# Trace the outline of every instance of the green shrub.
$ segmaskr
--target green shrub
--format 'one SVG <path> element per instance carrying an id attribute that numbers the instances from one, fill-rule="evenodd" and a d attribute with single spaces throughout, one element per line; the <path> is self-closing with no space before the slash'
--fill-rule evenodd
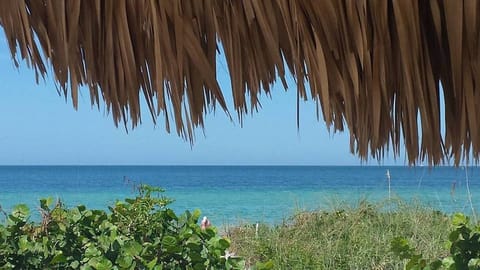
<path id="1" fill-rule="evenodd" d="M 230 240 L 219 236 L 216 229 L 212 227 L 202 230 L 197 223 L 200 216 L 200 211 L 186 212 L 179 216 L 167 207 L 172 201 L 160 195 L 164 190 L 143 185 L 139 189 L 139 195 L 133 199 L 126 199 L 109 208 L 109 212 L 101 210 L 90 210 L 83 206 L 67 209 L 60 203 L 53 205 L 53 199 L 44 199 L 40 200 L 41 222 L 30 221 L 30 211 L 26 205 L 17 205 L 7 219 L 6 224 L 0 226 L 0 269 L 167 269 L 242 269 L 244 263 L 240 258 L 228 256 L 227 250 L 230 246 Z"/>
<path id="2" fill-rule="evenodd" d="M 423 269 L 427 270 L 442 269 L 455 270 L 480 269 L 480 228 L 478 224 L 474 225 L 471 224 L 468 217 L 461 213 L 455 213 L 452 218 L 452 230 L 449 235 L 449 239 L 447 244 L 450 254 L 442 258 L 437 258 L 430 261 L 424 258 L 423 254 L 412 248 L 407 240 L 402 237 L 398 237 L 393 240 L 391 246 L 394 253 L 403 260 L 407 260 L 406 270 L 419 270 Z"/>

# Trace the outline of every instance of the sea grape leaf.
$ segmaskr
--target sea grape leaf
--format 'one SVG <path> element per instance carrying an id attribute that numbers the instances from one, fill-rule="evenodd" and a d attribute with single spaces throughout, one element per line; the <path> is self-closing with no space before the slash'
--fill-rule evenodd
<path id="1" fill-rule="evenodd" d="M 469 269 L 480 269 L 480 259 L 478 258 L 472 258 L 474 259 L 470 259 L 470 262 L 469 260 L 468 265 Z"/>
<path id="2" fill-rule="evenodd" d="M 113 265 L 111 261 L 104 257 L 98 257 L 96 258 L 92 258 L 92 260 L 88 263 L 92 266 L 95 267 L 96 270 L 111 270 Z"/>
<path id="3" fill-rule="evenodd" d="M 195 223 L 198 222 L 198 218 L 199 219 L 201 215 L 201 211 L 199 209 L 195 209 L 192 214 L 192 219 Z"/>
<path id="4" fill-rule="evenodd" d="M 45 210 L 49 210 L 49 209 L 53 202 L 53 198 L 51 197 L 46 197 L 48 198 L 44 198 L 40 199 L 40 205 L 41 209 Z"/>
<path id="5" fill-rule="evenodd" d="M 99 251 L 96 247 L 92 246 L 89 246 L 85 251 L 85 257 L 90 258 L 96 257 L 100 255 L 101 255 L 100 249 Z"/>
<path id="6" fill-rule="evenodd" d="M 126 255 L 132 256 L 136 256 L 141 253 L 142 247 L 138 242 L 134 241 L 128 241 L 130 242 L 126 242 L 123 248 L 123 252 L 124 251 Z"/>
<path id="7" fill-rule="evenodd" d="M 168 247 L 172 247 L 176 245 L 176 238 L 172 236 L 169 235 L 165 236 L 162 240 L 162 245 L 163 245 L 168 248 Z"/>
<path id="8" fill-rule="evenodd" d="M 201 263 L 199 262 L 203 263 L 205 260 L 200 254 L 200 252 L 196 251 L 194 252 L 190 252 L 189 254 L 190 260 L 191 258 L 192 263 Z"/>
<path id="9" fill-rule="evenodd" d="M 186 244 L 186 245 L 190 250 L 198 252 L 199 251 L 202 249 L 202 246 L 200 242 L 198 241 L 188 241 Z"/>
<path id="10" fill-rule="evenodd" d="M 453 242 L 457 241 L 458 238 L 460 234 L 461 233 L 457 230 L 452 231 L 449 235 L 449 241 L 453 243 Z"/>
<path id="11" fill-rule="evenodd" d="M 67 262 L 67 260 L 66 256 L 62 253 L 60 253 L 62 252 L 58 253 L 54 256 L 50 262 L 50 264 L 54 265 L 55 264 L 59 264 Z"/>
<path id="12" fill-rule="evenodd" d="M 123 269 L 128 268 L 132 265 L 133 259 L 133 257 L 128 255 L 121 255 L 117 258 L 116 263 L 119 264 L 117 265 Z"/>
<path id="13" fill-rule="evenodd" d="M 223 250 L 226 250 L 229 246 L 230 248 L 230 242 L 227 240 L 223 238 L 220 238 L 218 241 L 218 247 Z"/>
<path id="14" fill-rule="evenodd" d="M 175 213 L 172 209 L 167 209 L 166 212 L 167 215 L 171 218 L 175 220 L 177 220 L 177 217 Z"/>
<path id="15" fill-rule="evenodd" d="M 136 200 L 134 199 L 127 198 L 126 200 L 125 198 L 125 202 L 127 202 L 129 204 L 134 204 Z"/>
<path id="16" fill-rule="evenodd" d="M 205 265 L 202 263 L 198 263 L 194 265 L 193 268 L 195 270 L 201 270 L 206 269 Z"/>
<path id="17" fill-rule="evenodd" d="M 19 249 L 23 252 L 31 248 L 32 246 L 32 245 L 28 239 L 26 235 L 22 235 L 19 239 L 18 242 Z"/>
<path id="18" fill-rule="evenodd" d="M 29 215 L 29 207 L 25 204 L 19 204 L 15 206 L 12 213 L 15 217 L 25 217 Z"/>
<path id="19" fill-rule="evenodd" d="M 464 214 L 460 213 L 455 213 L 452 218 L 452 225 L 458 227 L 468 224 L 469 219 Z"/>
<path id="20" fill-rule="evenodd" d="M 79 261 L 76 260 L 74 261 L 71 263 L 70 262 L 70 267 L 74 269 L 78 269 L 79 265 L 80 265 Z"/>
<path id="21" fill-rule="evenodd" d="M 155 258 L 146 265 L 147 269 L 154 269 L 154 268 L 157 264 L 157 262 L 158 258 Z"/>

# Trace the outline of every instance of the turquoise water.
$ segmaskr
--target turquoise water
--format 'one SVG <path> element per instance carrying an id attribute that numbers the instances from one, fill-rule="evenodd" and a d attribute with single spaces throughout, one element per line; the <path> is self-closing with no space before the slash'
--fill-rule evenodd
<path id="1" fill-rule="evenodd" d="M 165 195 L 175 199 L 172 208 L 177 211 L 191 210 L 198 208 L 216 224 L 234 224 L 240 222 L 260 222 L 279 223 L 299 209 L 329 209 L 339 202 L 354 204 L 364 199 L 375 201 L 386 200 L 389 195 L 386 173 L 388 169 L 391 176 L 391 194 L 407 200 L 415 199 L 435 208 L 446 212 L 463 211 L 470 212 L 465 182 L 469 180 L 474 207 L 480 210 L 480 169 L 476 167 L 464 168 L 441 167 L 432 169 L 425 167 L 393 167 L 373 166 L 369 167 L 275 166 L 0 166 L 0 204 L 7 212 L 17 203 L 28 203 L 33 210 L 37 207 L 39 199 L 48 196 L 59 197 L 68 206 L 84 204 L 92 208 L 106 209 L 117 200 L 134 196 L 133 185 L 141 183 L 164 187 L 167 191 Z M 452 185 L 456 187 L 452 193 Z"/>

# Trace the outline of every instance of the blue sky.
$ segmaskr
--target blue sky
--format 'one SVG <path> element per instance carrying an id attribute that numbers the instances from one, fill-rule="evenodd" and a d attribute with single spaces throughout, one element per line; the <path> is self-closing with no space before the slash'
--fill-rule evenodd
<path id="1" fill-rule="evenodd" d="M 362 164 L 375 165 L 380 164 L 375 160 L 371 160 L 367 163 L 361 161 L 349 151 L 348 133 L 329 133 L 323 121 L 317 121 L 315 113 L 315 105 L 313 101 L 301 103 L 300 117 L 300 130 L 296 125 L 296 101 L 295 86 L 291 80 L 289 91 L 285 92 L 281 84 L 273 86 L 272 99 L 262 95 L 261 102 L 263 108 L 253 115 L 245 116 L 242 128 L 236 119 L 232 122 L 221 110 L 207 115 L 204 131 L 197 129 L 195 145 L 192 146 L 174 133 L 168 134 L 164 129 L 163 120 L 154 126 L 147 112 L 143 112 L 143 124 L 127 134 L 122 126 L 116 128 L 111 117 L 102 106 L 100 110 L 91 107 L 88 92 L 85 88 L 81 92 L 78 111 L 74 110 L 70 100 L 58 95 L 52 76 L 36 85 L 34 73 L 23 63 L 20 69 L 16 69 L 11 60 L 3 31 L 0 30 L 0 120 L 2 126 L 0 137 L 0 165 L 7 165 L 129 165 L 202 165 L 206 164 L 237 165 L 259 164 L 268 165 L 358 165 Z M 220 83 L 228 95 L 230 90 L 225 64 L 220 62 Z M 381 164 L 391 164 L 404 165 L 404 159 L 400 157 L 396 163 L 390 154 Z M 236 115 L 230 101 L 229 106 L 232 115 Z M 227 95 L 227 101 L 232 99 Z"/>

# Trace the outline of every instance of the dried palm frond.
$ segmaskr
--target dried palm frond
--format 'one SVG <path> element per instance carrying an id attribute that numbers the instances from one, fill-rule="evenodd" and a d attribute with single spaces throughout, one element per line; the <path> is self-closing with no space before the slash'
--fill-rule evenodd
<path id="1" fill-rule="evenodd" d="M 396 155 L 404 143 L 409 163 L 426 160 L 431 164 L 438 164 L 452 157 L 456 164 L 471 156 L 478 160 L 480 152 L 480 31 L 479 1 L 471 0 L 444 1 L 392 0 L 265 0 L 134 0 L 2 0 L 0 4 L 0 24 L 4 29 L 14 60 L 23 59 L 36 70 L 38 78 L 47 72 L 45 60 L 52 65 L 55 78 L 65 95 L 70 94 L 76 108 L 79 85 L 89 87 L 92 104 L 99 104 L 102 99 L 117 123 L 131 119 L 133 127 L 141 121 L 140 95 L 144 96 L 154 121 L 161 112 L 165 115 L 166 130 L 170 132 L 170 121 L 174 121 L 178 134 L 193 141 L 193 129 L 203 125 L 203 118 L 208 109 L 218 104 L 222 109 L 228 110 L 216 77 L 217 47 L 222 44 L 230 75 L 234 107 L 240 117 L 258 105 L 258 95 L 263 91 L 268 93 L 278 78 L 286 86 L 286 74 L 291 73 L 297 85 L 298 98 L 316 100 L 326 124 L 337 130 L 348 128 L 351 135 L 351 151 L 363 157 L 382 158 L 391 144 Z M 442 102 L 446 116 L 441 119 Z M 168 114 L 171 106 L 173 115 Z"/>

